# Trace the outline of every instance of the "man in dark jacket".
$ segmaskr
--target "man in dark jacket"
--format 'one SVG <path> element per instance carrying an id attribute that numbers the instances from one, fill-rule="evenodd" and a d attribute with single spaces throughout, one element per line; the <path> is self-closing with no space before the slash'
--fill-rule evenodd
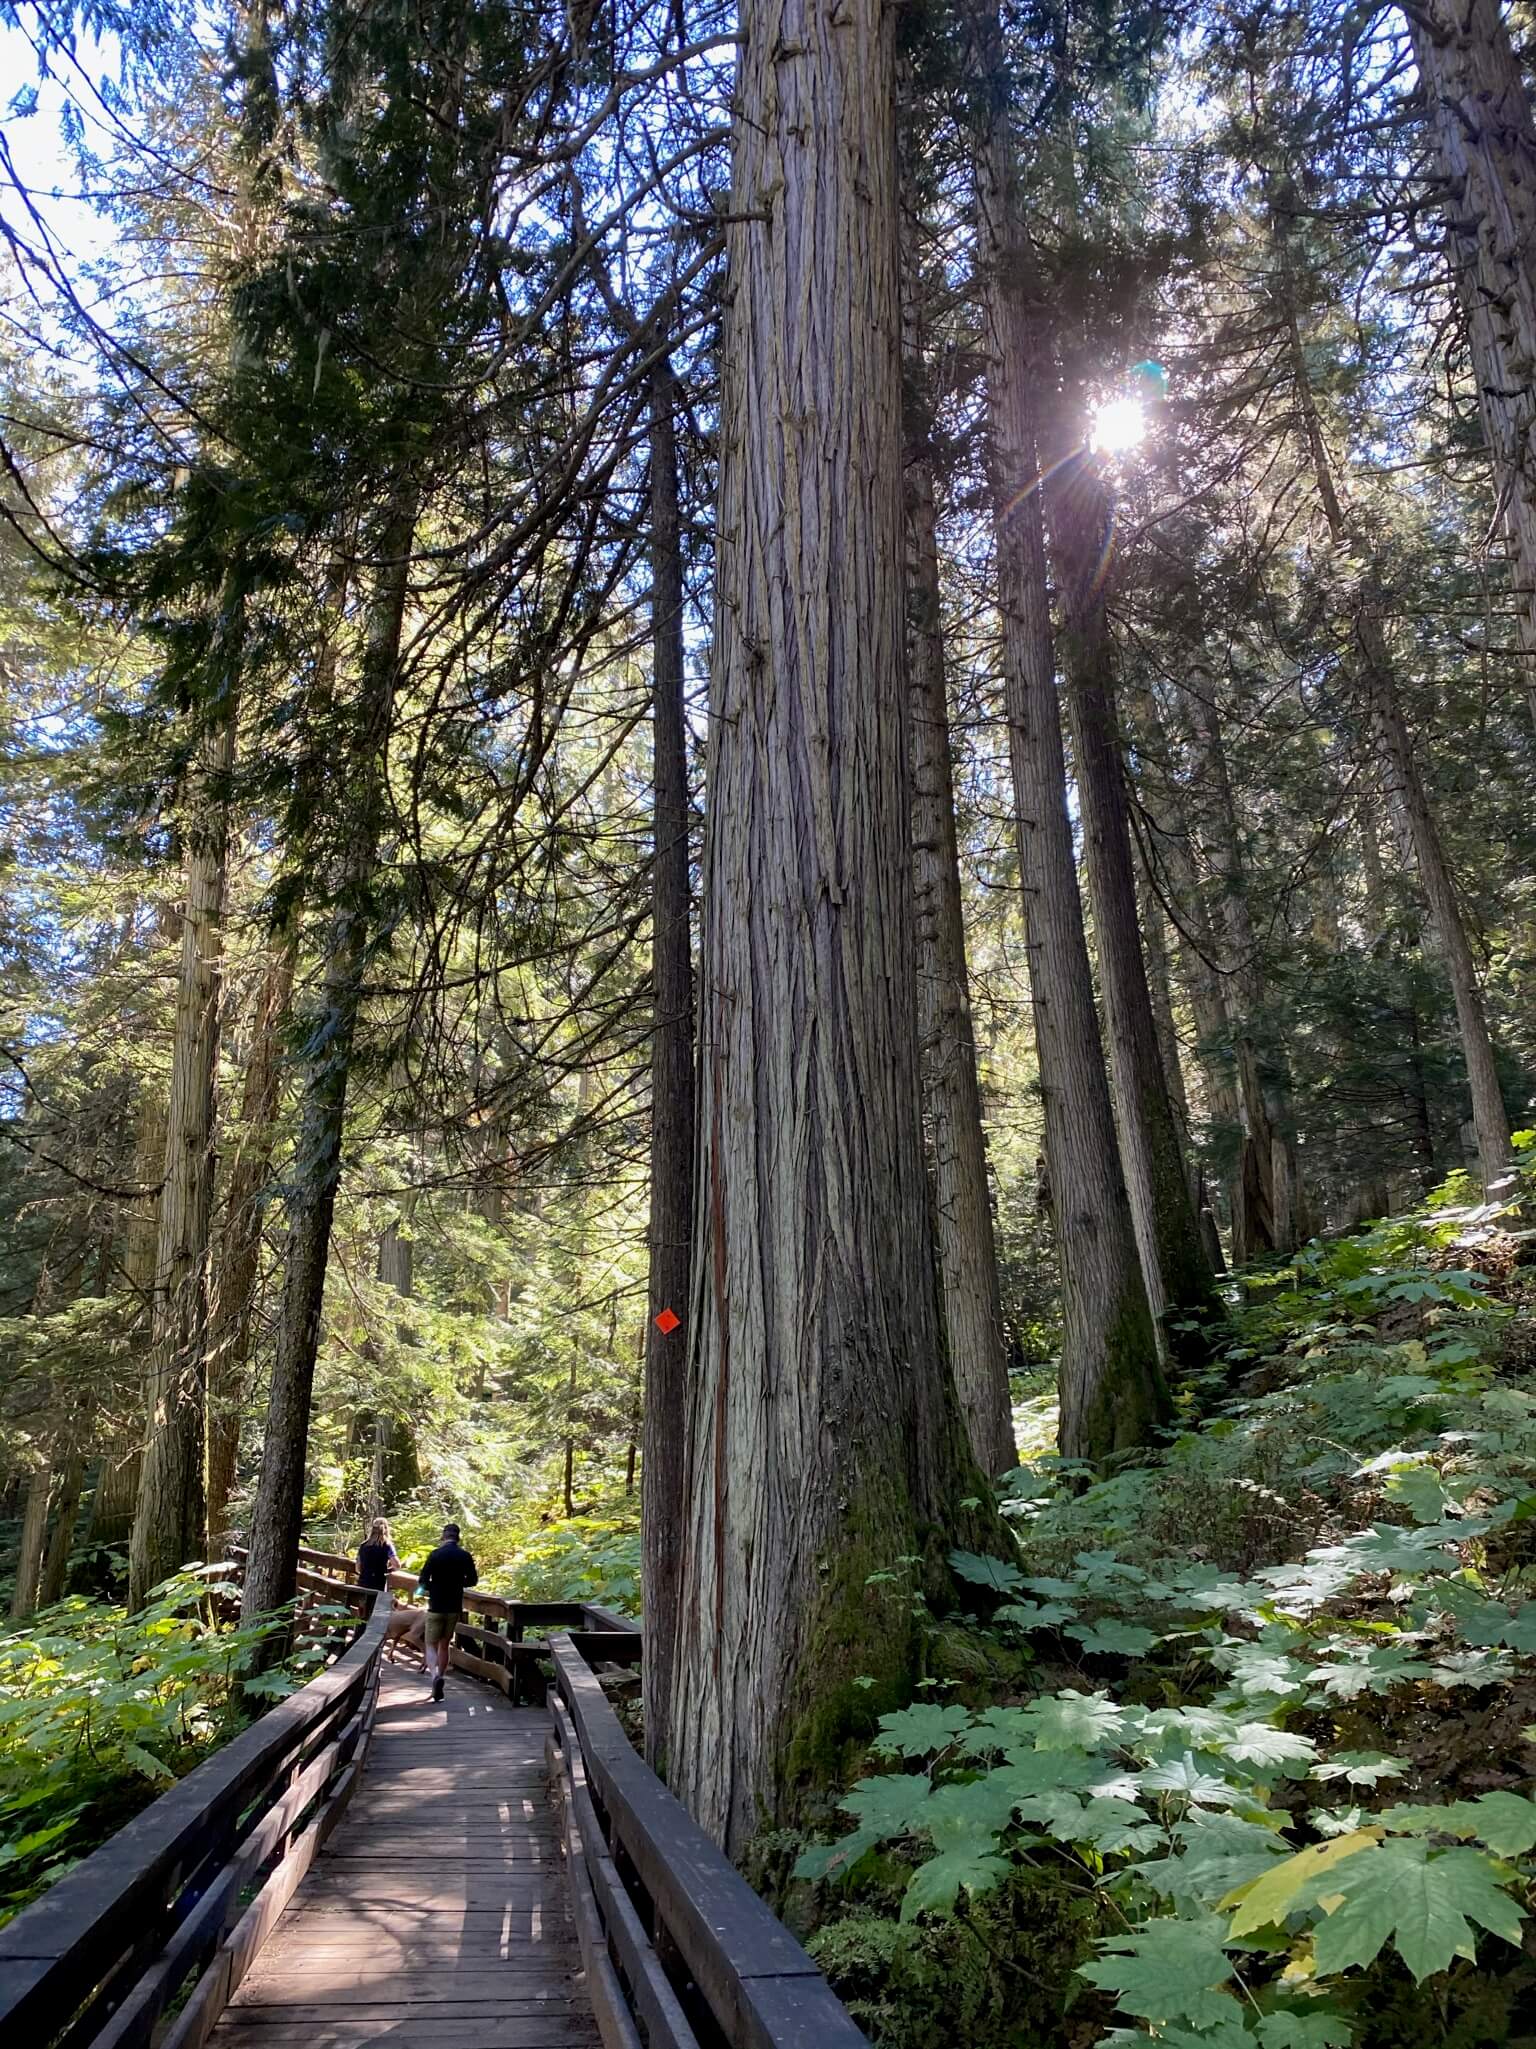
<path id="1" fill-rule="evenodd" d="M 420 1571 L 417 1590 L 426 1591 L 428 1604 L 425 1629 L 426 1669 L 433 1675 L 432 1700 L 443 1700 L 445 1678 L 449 1668 L 455 1631 L 461 1616 L 463 1591 L 477 1583 L 478 1575 L 472 1555 L 460 1545 L 460 1527 L 452 1522 L 442 1530 L 442 1542 L 429 1554 Z"/>

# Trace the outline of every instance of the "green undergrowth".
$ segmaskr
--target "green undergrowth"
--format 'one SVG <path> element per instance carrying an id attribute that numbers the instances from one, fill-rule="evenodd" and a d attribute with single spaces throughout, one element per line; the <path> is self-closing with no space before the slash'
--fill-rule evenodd
<path id="1" fill-rule="evenodd" d="M 638 1618 L 640 1607 L 640 1530 L 636 1497 L 617 1493 L 613 1498 L 596 1500 L 587 1512 L 570 1516 L 526 1508 L 471 1520 L 461 1511 L 455 1511 L 480 1572 L 480 1589 L 529 1601 L 591 1601 Z M 393 1541 L 405 1568 L 416 1569 L 439 1540 L 446 1514 L 439 1506 L 398 1508 L 391 1517 Z M 361 1528 L 317 1519 L 308 1526 L 306 1540 L 323 1549 L 349 1553 L 361 1538 Z"/>
<path id="2" fill-rule="evenodd" d="M 1005 1495 L 1017 1543 L 1007 1556 L 953 1553 L 963 1615 L 932 1624 L 925 1698 L 880 1720 L 880 1732 L 822 1841 L 803 1847 L 774 1893 L 878 2049 L 1161 2041 L 1177 2049 L 1364 2049 L 1536 2041 L 1536 1272 L 1516 1213 L 1475 1208 L 1459 1179 L 1418 1213 L 1309 1250 L 1285 1267 L 1246 1276 L 1220 1372 L 1182 1394 L 1182 1425 L 1154 1455 L 1102 1477 L 1045 1454 L 1010 1475 Z M 880 1578 L 891 1601 L 918 1602 L 899 1559 Z"/>
<path id="3" fill-rule="evenodd" d="M 222 1627 L 209 1616 L 205 1579 L 194 1569 L 168 1580 L 145 1610 L 130 1616 L 124 1608 L 75 1597 L 37 1614 L 0 1639 L 0 1922 L 9 1919 L 164 1790 L 250 1723 L 265 1707 L 295 1690 L 326 1660 L 324 1649 L 301 1647 L 283 1664 L 256 1671 L 256 1653 L 269 1634 L 286 1626 L 284 1614 L 253 1628 Z M 350 1610 L 336 1609 L 337 1621 L 350 1621 Z"/>

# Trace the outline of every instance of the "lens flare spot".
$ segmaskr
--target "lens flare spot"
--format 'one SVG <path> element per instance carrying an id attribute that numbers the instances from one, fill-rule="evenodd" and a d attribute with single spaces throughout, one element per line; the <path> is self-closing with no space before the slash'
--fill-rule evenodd
<path id="1" fill-rule="evenodd" d="M 1089 445 L 1094 451 L 1112 455 L 1124 453 L 1136 447 L 1143 439 L 1147 426 L 1145 410 L 1140 400 L 1132 397 L 1120 397 L 1105 402 L 1096 409 L 1093 419 Z"/>

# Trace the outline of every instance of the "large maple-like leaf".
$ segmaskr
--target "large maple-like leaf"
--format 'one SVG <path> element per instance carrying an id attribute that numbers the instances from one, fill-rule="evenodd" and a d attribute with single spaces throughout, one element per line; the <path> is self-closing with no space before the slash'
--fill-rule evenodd
<path id="1" fill-rule="evenodd" d="M 952 1912 L 962 1887 L 973 1894 L 990 1890 L 1014 1869 L 1010 1861 L 979 1846 L 966 1845 L 944 1852 L 917 1868 L 902 1898 L 900 1919 L 909 1923 L 920 1911 Z"/>
<path id="2" fill-rule="evenodd" d="M 1290 1913 L 1315 1900 L 1315 1893 L 1308 1890 L 1335 1866 L 1378 1844 L 1379 1832 L 1365 1829 L 1308 1847 L 1270 1868 L 1255 1880 L 1229 1893 L 1220 1903 L 1222 1907 L 1235 1909 L 1228 1933 L 1234 1940 L 1273 1924 L 1282 1924 Z"/>
<path id="3" fill-rule="evenodd" d="M 1115 1993 L 1121 2011 L 1158 2026 L 1181 2021 L 1201 2030 L 1219 2027 L 1233 2016 L 1233 2000 L 1220 1989 L 1231 1975 L 1231 1963 L 1224 1950 L 1225 1924 L 1218 1915 L 1199 1918 L 1150 1921 L 1133 1935 L 1101 1941 L 1099 1958 L 1080 1967 L 1081 1974 L 1100 1989 Z"/>
<path id="4" fill-rule="evenodd" d="M 1480 1852 L 1463 1848 L 1435 1852 L 1419 1841 L 1395 1840 L 1358 1852 L 1320 1882 L 1315 1897 L 1327 1915 L 1314 1932 L 1316 1970 L 1323 1975 L 1370 1963 L 1390 1939 L 1417 1982 L 1448 1967 L 1454 1957 L 1474 1959 L 1477 1926 L 1518 1947 L 1521 1939 L 1522 1911 L 1500 1884 L 1497 1867 Z"/>
<path id="5" fill-rule="evenodd" d="M 972 1583 L 1000 1593 L 1012 1592 L 1027 1584 L 1016 1566 L 989 1556 L 953 1549 L 949 1555 L 949 1565 L 956 1575 Z"/>
<path id="6" fill-rule="evenodd" d="M 1502 1857 L 1520 1856 L 1536 1846 L 1536 1801 L 1507 1791 L 1494 1791 L 1466 1800 L 1460 1800 L 1438 1806 L 1408 1805 L 1391 1808 L 1379 1817 L 1384 1826 L 1393 1833 L 1431 1834 L 1437 1833 L 1458 1837 L 1477 1837 Z"/>
<path id="7" fill-rule="evenodd" d="M 1091 1749 L 1117 1734 L 1123 1719 L 1122 1711 L 1103 1693 L 1087 1696 L 1070 1689 L 1038 1704 L 1033 1711 L 1034 1743 L 1038 1750 Z"/>
<path id="8" fill-rule="evenodd" d="M 885 1756 L 922 1757 L 948 1748 L 967 1730 L 971 1718 L 968 1710 L 961 1706 L 922 1703 L 880 1717 L 880 1731 L 871 1748 Z"/>

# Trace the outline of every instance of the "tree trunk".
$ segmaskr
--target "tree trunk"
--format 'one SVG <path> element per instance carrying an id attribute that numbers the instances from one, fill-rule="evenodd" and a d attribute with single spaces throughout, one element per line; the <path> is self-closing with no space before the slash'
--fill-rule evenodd
<path id="1" fill-rule="evenodd" d="M 1378 623 L 1362 614 L 1357 623 L 1374 727 L 1411 833 L 1417 868 L 1452 990 L 1469 1087 L 1482 1183 L 1488 1197 L 1507 1194 L 1513 1182 L 1511 1129 L 1474 958 L 1452 875 L 1400 703 L 1390 656 Z"/>
<path id="2" fill-rule="evenodd" d="M 33 1470 L 29 1478 L 21 1525 L 15 1581 L 10 1612 L 12 1620 L 21 1620 L 31 1615 L 36 1609 L 45 1540 L 52 1475 L 51 1465 L 45 1461 Z"/>
<path id="3" fill-rule="evenodd" d="M 1025 248 L 1020 235 L 995 14 L 982 7 L 977 38 L 980 74 L 995 83 L 994 99 L 976 151 L 977 240 L 987 327 L 987 403 L 1003 671 L 1031 995 L 1062 1290 L 1061 1451 L 1093 1459 L 1149 1441 L 1168 1404 L 1122 1170 L 1098 1025 L 1066 799 L 1066 775 L 1050 623 L 1034 400 L 1041 369 Z"/>
<path id="4" fill-rule="evenodd" d="M 1260 1045 L 1262 1002 L 1258 948 L 1250 912 L 1240 830 L 1212 680 L 1199 672 L 1182 695 L 1201 784 L 1203 837 L 1218 889 L 1220 918 L 1229 958 L 1227 1010 L 1232 1029 L 1243 1123 L 1242 1149 L 1233 1189 L 1232 1258 L 1237 1267 L 1260 1256 L 1291 1254 L 1302 1241 L 1304 1197 L 1292 1122 L 1289 1086 L 1282 1059 Z"/>
<path id="5" fill-rule="evenodd" d="M 651 618 L 653 661 L 653 726 L 652 999 L 649 1278 L 644 1370 L 642 1514 L 645 1656 L 642 1665 L 646 1756 L 658 1770 L 666 1766 L 684 1525 L 683 1493 L 695 1130 L 694 1015 L 683 613 L 684 593 L 675 437 L 676 379 L 670 361 L 663 359 L 653 372 L 650 405 Z M 678 1318 L 676 1327 L 663 1331 L 656 1318 Z"/>
<path id="6" fill-rule="evenodd" d="M 53 1527 L 42 1568 L 38 1602 L 41 1607 L 50 1607 L 62 1598 L 71 1554 L 84 1478 L 84 1463 L 80 1453 L 72 1450 L 67 1456 L 61 1473 Z"/>
<path id="7" fill-rule="evenodd" d="M 133 1203 L 125 1218 L 121 1264 L 123 1282 L 138 1304 L 146 1333 L 151 1321 L 158 1235 L 160 1185 L 164 1175 L 166 1143 L 165 1104 L 157 1089 L 145 1087 L 136 1110 L 132 1178 L 134 1186 L 151 1191 Z M 136 1510 L 143 1453 L 143 1425 L 139 1418 L 131 1437 L 118 1436 L 104 1449 L 92 1492 L 88 1522 L 89 1541 L 94 1545 L 116 1549 L 128 1542 Z"/>
<path id="8" fill-rule="evenodd" d="M 244 620 L 242 571 L 231 567 L 223 585 L 196 765 L 189 773 L 185 911 L 183 915 L 175 1033 L 167 1115 L 164 1181 L 161 1193 L 148 1386 L 148 1427 L 129 1553 L 129 1604 L 140 1608 L 155 1585 L 186 1563 L 203 1560 L 207 1547 L 204 1459 L 209 1321 L 209 1261 L 215 1170 L 215 1123 L 224 907 L 230 820 L 229 781 L 234 764 Z"/>
<path id="9" fill-rule="evenodd" d="M 158 1247 L 160 1196 L 166 1161 L 166 1105 L 157 1087 L 145 1086 L 136 1109 L 132 1176 L 134 1187 L 149 1191 L 131 1204 L 125 1221 L 122 1264 L 125 1281 L 134 1294 L 143 1301 L 146 1325 L 150 1322 Z"/>
<path id="10" fill-rule="evenodd" d="M 1152 887 L 1144 861 L 1138 861 L 1138 896 L 1145 963 L 1161 1062 L 1186 1164 L 1186 1177 L 1193 1191 L 1196 1179 L 1189 1155 L 1192 1130 L 1191 1115 L 1176 1018 L 1168 942 L 1162 907 Z"/>
<path id="11" fill-rule="evenodd" d="M 1451 986 L 1469 1086 L 1483 1188 L 1490 1197 L 1510 1190 L 1512 1153 L 1511 1130 L 1478 976 L 1457 892 L 1402 708 L 1393 660 L 1382 625 L 1362 588 L 1355 593 L 1353 616 L 1358 681 L 1389 779 L 1389 796 L 1401 810 Z M 1316 405 L 1299 326 L 1293 311 L 1287 307 L 1290 362 L 1318 493 L 1331 536 L 1336 544 L 1351 539 L 1352 523 L 1338 489 Z M 1526 357 L 1527 374 L 1536 374 L 1536 349 Z M 1527 176 L 1536 175 L 1536 156 L 1527 157 Z M 1284 238 L 1281 234 L 1282 277 L 1286 276 Z M 1488 5 L 1488 0 L 1473 0 L 1473 13 Z M 1528 206 L 1532 196 L 1528 184 L 1524 196 Z"/>
<path id="12" fill-rule="evenodd" d="M 372 1437 L 372 1457 L 366 1514 L 369 1520 L 388 1513 L 397 1499 L 409 1493 L 420 1481 L 416 1445 L 411 1430 L 394 1415 L 387 1404 L 378 1403 L 369 1421 Z M 404 1303 L 414 1295 L 414 1241 L 395 1220 L 379 1237 L 375 1277 Z M 416 1342 L 403 1319 L 396 1324 L 397 1337 L 404 1345 Z M 414 1207 L 414 1195 L 407 1198 L 407 1209 Z"/>
<path id="13" fill-rule="evenodd" d="M 1484 426 L 1514 567 L 1527 702 L 1536 721 L 1536 128 L 1526 76 L 1499 0 L 1424 0 L 1423 6 L 1404 11 L 1419 73 L 1421 98 L 1437 161 L 1449 254 L 1465 313 Z"/>
<path id="14" fill-rule="evenodd" d="M 1434 1185 L 1437 1173 L 1429 1090 L 1424 1064 L 1422 1026 L 1416 997 L 1409 992 L 1410 1042 L 1407 1085 L 1404 1092 L 1412 1147 L 1417 1161 L 1421 1185 L 1426 1191 Z"/>
<path id="15" fill-rule="evenodd" d="M 142 1447 L 137 1441 L 130 1446 L 120 1442 L 103 1453 L 92 1494 L 88 1523 L 89 1540 L 94 1545 L 114 1548 L 125 1543 L 130 1532 L 137 1499 Z"/>
<path id="16" fill-rule="evenodd" d="M 296 957 L 296 943 L 289 937 L 270 961 L 260 983 L 250 1029 L 250 1046 L 241 1107 L 239 1146 L 231 1173 L 220 1256 L 213 1343 L 210 1348 L 208 1439 L 208 1511 L 210 1551 L 217 1551 L 229 1534 L 228 1507 L 236 1473 L 242 1408 L 245 1401 L 252 1339 L 251 1323 L 259 1275 L 265 1195 L 271 1175 L 274 1130 L 282 1073 L 281 1029 L 291 997 Z"/>
<path id="17" fill-rule="evenodd" d="M 910 1696 L 918 1648 L 912 1602 L 867 1582 L 905 1556 L 939 1560 L 958 1501 L 980 1491 L 939 1337 L 921 1137 L 912 951 L 903 624 L 897 199 L 893 109 L 893 13 L 875 0 L 849 0 L 840 13 L 791 0 L 770 17 L 748 12 L 738 80 L 720 443 L 718 557 L 701 987 L 699 1190 L 693 1271 L 685 1537 L 669 1760 L 671 1784 L 730 1853 L 763 1827 L 788 1825 L 869 1740 L 878 1714 Z"/>
<path id="18" fill-rule="evenodd" d="M 951 1368 L 973 1455 L 984 1473 L 995 1477 L 1017 1464 L 987 1162 L 971 1019 L 940 612 L 940 592 L 933 479 L 926 453 L 909 459 L 905 476 L 908 560 L 907 650 L 912 732 L 912 829 L 919 1042 L 924 1103 L 930 1128 L 935 1223 L 944 1316 Z"/>
<path id="19" fill-rule="evenodd" d="M 284 1274 L 262 1462 L 253 1514 L 242 1613 L 248 1622 L 292 1598 L 301 1530 L 307 1441 L 332 1221 L 341 1168 L 345 1107 L 372 917 L 371 891 L 384 828 L 386 771 L 415 519 L 415 492 L 404 487 L 380 535 L 379 560 L 360 662 L 355 742 L 347 767 L 357 786 L 325 944 L 321 1001 L 301 1050 L 301 1118 L 288 1198 Z"/>
<path id="20" fill-rule="evenodd" d="M 1154 796 L 1162 815 L 1153 827 L 1157 864 L 1167 875 L 1167 897 L 1176 908 L 1175 927 L 1181 978 L 1195 1030 L 1195 1057 L 1205 1147 L 1236 1168 L 1242 1147 L 1242 1110 L 1227 985 L 1214 963 L 1218 949 L 1211 932 L 1184 791 L 1173 769 L 1168 731 L 1155 696 L 1145 686 L 1137 692 L 1133 709 L 1144 760 L 1163 765 Z M 1173 991 L 1161 905 L 1149 861 L 1143 858 L 1144 928 L 1148 935 L 1148 962 L 1160 1037 L 1166 1036 L 1170 1090 L 1181 1067 L 1173 1022 Z M 1200 1231 L 1214 1273 L 1226 1270 L 1214 1221 L 1207 1209 L 1203 1170 L 1194 1175 Z M 1184 1129 L 1193 1140 L 1197 1123 L 1182 1080 L 1175 1096 L 1176 1110 L 1182 1097 Z"/>
<path id="21" fill-rule="evenodd" d="M 1111 508 L 1088 458 L 1067 465 L 1052 488 L 1046 510 L 1057 560 L 1064 624 L 1064 661 L 1086 861 L 1127 1183 L 1151 1308 L 1171 1354 L 1187 1367 L 1203 1362 L 1210 1347 L 1202 1327 L 1220 1312 L 1218 1300 L 1188 1183 L 1181 1137 L 1163 1067 L 1142 946 L 1108 623 L 1102 597 L 1102 563 Z"/>

